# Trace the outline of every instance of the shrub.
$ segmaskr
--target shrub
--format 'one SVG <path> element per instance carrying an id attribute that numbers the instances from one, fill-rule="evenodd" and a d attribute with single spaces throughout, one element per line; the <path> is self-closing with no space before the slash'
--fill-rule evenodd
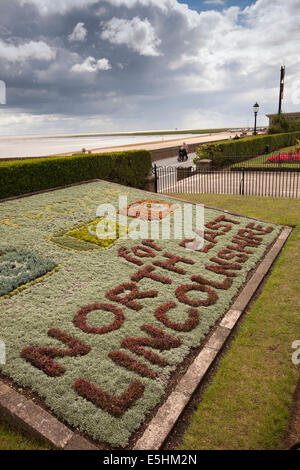
<path id="1" fill-rule="evenodd" d="M 274 116 L 272 120 L 272 124 L 270 126 L 268 130 L 268 134 L 271 134 L 282 133 L 300 131 L 300 119 L 296 120 L 288 120 L 285 115 L 286 114 L 279 114 L 275 116 Z"/>
<path id="2" fill-rule="evenodd" d="M 199 159 L 206 158 L 213 160 L 214 167 L 222 167 L 228 164 L 237 163 L 244 160 L 248 156 L 253 156 L 266 153 L 266 149 L 270 152 L 281 148 L 295 145 L 300 136 L 300 131 L 297 132 L 285 133 L 270 135 L 262 135 L 250 137 L 238 140 L 229 140 L 203 145 L 196 150 Z"/>
<path id="3" fill-rule="evenodd" d="M 289 121 L 289 131 L 300 131 L 300 119 L 295 120 Z"/>
<path id="4" fill-rule="evenodd" d="M 83 154 L 70 156 L 28 159 L 4 162 L 0 162 L 0 198 L 5 198 L 48 189 L 84 181 L 95 179 L 102 179 L 133 187 L 143 188 L 147 176 L 151 167 L 151 157 L 150 152 L 143 150 L 130 151 L 98 154 Z"/>
<path id="5" fill-rule="evenodd" d="M 272 134 L 283 133 L 289 132 L 291 130 L 290 127 L 289 122 L 285 116 L 284 114 L 279 114 L 275 116 L 274 116 L 272 120 L 272 124 L 270 126 L 268 130 L 268 134 Z"/>

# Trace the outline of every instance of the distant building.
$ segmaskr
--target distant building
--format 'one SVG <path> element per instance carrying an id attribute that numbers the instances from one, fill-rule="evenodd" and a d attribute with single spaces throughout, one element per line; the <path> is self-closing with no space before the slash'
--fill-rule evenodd
<path id="1" fill-rule="evenodd" d="M 283 113 L 287 120 L 300 120 L 300 112 L 292 112 L 290 113 Z M 267 114 L 266 116 L 268 117 L 269 121 L 269 126 L 271 125 L 274 117 L 278 115 L 279 114 Z"/>

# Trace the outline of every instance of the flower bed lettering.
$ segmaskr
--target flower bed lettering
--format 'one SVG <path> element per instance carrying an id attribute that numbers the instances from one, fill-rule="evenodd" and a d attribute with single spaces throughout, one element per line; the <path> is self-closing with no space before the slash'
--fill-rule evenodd
<path id="1" fill-rule="evenodd" d="M 1 339 L 6 345 L 6 364 L 0 364 L 1 372 L 12 379 L 19 387 L 27 388 L 38 395 L 59 419 L 80 430 L 105 446 L 124 447 L 149 416 L 150 412 L 165 398 L 171 380 L 175 384 L 177 371 L 194 348 L 199 348 L 216 323 L 221 319 L 246 281 L 248 273 L 255 269 L 267 250 L 280 234 L 281 227 L 275 224 L 263 222 L 211 208 L 203 208 L 204 228 L 197 225 L 202 219 L 195 217 L 185 226 L 185 212 L 181 203 L 162 195 L 156 201 L 149 199 L 149 194 L 130 188 L 99 181 L 0 203 L 0 222 L 2 238 L 0 253 L 0 274 L 10 278 L 11 286 L 0 278 L 0 287 L 6 286 L 6 293 L 0 300 L 0 323 Z M 106 247 L 97 244 L 96 220 L 104 216 L 102 227 L 108 239 L 111 232 L 105 221 L 114 221 L 112 214 L 98 212 L 99 204 L 106 203 L 115 208 L 120 208 L 120 197 L 124 198 L 124 206 L 137 210 L 130 222 L 121 216 L 117 221 L 139 236 L 120 238 Z M 22 250 L 32 250 L 42 258 L 33 257 L 29 265 L 15 255 Z M 13 240 L 10 265 L 15 276 L 7 276 L 7 254 Z M 148 227 L 147 235 L 141 236 L 143 227 Z M 45 262 L 45 256 L 54 261 L 51 265 Z M 181 243 L 183 229 L 187 240 Z M 204 237 L 203 246 L 198 243 Z"/>
<path id="2" fill-rule="evenodd" d="M 248 223 L 245 228 L 239 228 L 228 243 L 224 246 L 203 266 L 206 271 L 218 276 L 221 280 L 212 280 L 206 277 L 205 273 L 190 275 L 190 282 L 178 285 L 178 275 L 188 275 L 189 266 L 201 265 L 201 257 L 218 244 L 218 240 L 241 222 L 223 215 L 206 223 L 204 238 L 208 243 L 203 249 L 194 251 L 197 255 L 197 262 L 187 255 L 192 251 L 186 248 L 187 257 L 163 251 L 158 242 L 151 240 L 142 240 L 140 245 L 118 248 L 118 256 L 137 269 L 125 282 L 116 286 L 104 294 L 111 304 L 97 302 L 80 308 L 75 315 L 73 321 L 74 325 L 86 334 L 95 335 L 107 335 L 122 327 L 126 320 L 126 316 L 120 305 L 136 312 L 142 311 L 145 307 L 145 300 L 159 297 L 159 290 L 153 289 L 143 290 L 140 283 L 145 279 L 149 282 L 153 282 L 153 286 L 175 284 L 173 298 L 178 301 L 163 301 L 153 312 L 153 318 L 162 323 L 162 329 L 150 324 L 143 324 L 139 329 L 147 335 L 126 337 L 121 340 L 120 349 L 114 349 L 108 352 L 108 357 L 119 367 L 132 371 L 141 377 L 156 380 L 159 374 L 158 370 L 170 365 L 168 359 L 152 350 L 167 351 L 179 347 L 183 342 L 181 337 L 165 332 L 164 327 L 179 333 L 187 333 L 198 327 L 201 316 L 199 308 L 206 308 L 218 303 L 220 291 L 230 289 L 234 278 L 255 251 L 263 242 L 264 236 L 272 232 L 273 228 L 252 222 Z M 53 360 L 59 357 L 85 355 L 91 352 L 91 347 L 62 331 L 55 329 L 50 329 L 48 335 L 66 344 L 68 349 L 30 346 L 21 350 L 21 357 L 51 377 L 60 377 L 67 369 Z M 146 386 L 138 380 L 132 381 L 120 395 L 112 395 L 81 377 L 75 381 L 73 387 L 80 396 L 112 415 L 119 418 L 143 396 Z M 103 326 L 93 326 L 88 323 L 88 315 L 97 310 L 109 312 L 115 317 L 113 321 Z M 179 322 L 171 319 L 170 312 L 181 304 L 187 305 L 186 318 Z M 183 247 L 194 240 L 186 240 L 178 245 Z M 166 271 L 168 275 L 159 274 L 157 268 Z M 133 355 L 143 358 L 142 363 Z"/>
<path id="3" fill-rule="evenodd" d="M 25 348 L 21 351 L 21 355 L 25 360 L 29 362 L 34 366 L 40 369 L 48 375 L 54 377 L 58 377 L 64 374 L 66 371 L 65 367 L 55 362 L 53 358 L 59 357 L 70 356 L 75 357 L 79 355 L 87 355 L 91 350 L 90 346 L 87 345 L 66 333 L 54 328 L 48 331 L 48 336 L 52 337 L 62 342 L 68 346 L 68 348 L 38 347 L 32 346 Z"/>

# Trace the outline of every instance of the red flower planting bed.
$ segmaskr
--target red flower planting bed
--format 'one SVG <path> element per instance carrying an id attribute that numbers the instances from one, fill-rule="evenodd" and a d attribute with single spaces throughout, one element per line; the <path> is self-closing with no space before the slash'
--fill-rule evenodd
<path id="1" fill-rule="evenodd" d="M 296 152 L 286 153 L 285 152 L 278 155 L 270 157 L 267 161 L 271 163 L 299 163 L 300 165 L 300 155 L 299 151 L 297 154 Z"/>

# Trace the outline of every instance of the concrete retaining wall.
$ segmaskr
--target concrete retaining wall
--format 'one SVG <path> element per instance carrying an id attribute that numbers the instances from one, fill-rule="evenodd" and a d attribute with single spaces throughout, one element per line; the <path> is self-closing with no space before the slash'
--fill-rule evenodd
<path id="1" fill-rule="evenodd" d="M 172 158 L 170 157 L 178 156 L 178 154 L 180 146 L 173 146 L 175 147 L 162 148 L 160 149 L 150 150 L 152 161 L 153 162 L 163 159 Z M 199 143 L 195 143 L 193 144 L 188 144 L 189 152 L 189 153 L 193 153 L 200 145 Z"/>

